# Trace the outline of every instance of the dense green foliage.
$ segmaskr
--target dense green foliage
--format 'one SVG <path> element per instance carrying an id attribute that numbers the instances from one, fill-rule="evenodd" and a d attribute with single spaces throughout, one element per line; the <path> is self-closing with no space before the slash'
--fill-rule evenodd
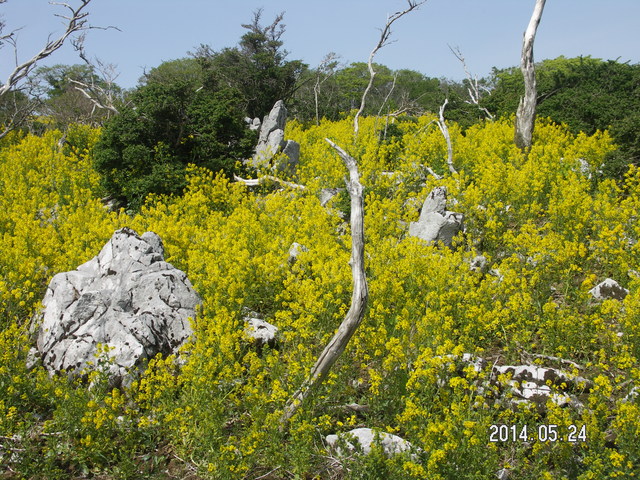
<path id="1" fill-rule="evenodd" d="M 130 104 L 122 109 L 120 114 L 107 123 L 95 151 L 95 168 L 101 174 L 105 191 L 133 209 L 139 208 L 148 194 L 180 194 L 186 184 L 185 171 L 188 164 L 200 165 L 214 171 L 232 172 L 236 162 L 249 155 L 255 138 L 242 121 L 241 98 L 235 90 L 227 88 L 212 88 L 202 81 L 203 73 L 195 60 L 180 60 L 166 63 L 151 71 L 144 84 L 131 94 Z"/>
<path id="2" fill-rule="evenodd" d="M 614 139 L 620 146 L 620 150 L 607 161 L 604 167 L 607 175 L 620 178 L 629 163 L 639 164 L 640 158 L 640 65 L 599 60 L 587 56 L 575 58 L 560 57 L 552 60 L 544 60 L 535 67 L 538 89 L 538 116 L 553 118 L 556 122 L 566 124 L 573 133 L 584 132 L 591 135 L 598 130 L 609 129 Z M 494 71 L 492 83 L 494 87 L 484 101 L 487 108 L 497 115 L 511 115 L 516 111 L 519 99 L 524 90 L 522 75 L 518 67 Z"/>
<path id="3" fill-rule="evenodd" d="M 299 76 L 306 68 L 305 64 L 298 60 L 286 61 L 287 52 L 282 48 L 283 43 L 280 39 L 284 31 L 283 14 L 279 15 L 270 25 L 264 26 L 260 24 L 262 10 L 258 10 L 254 15 L 252 23 L 242 26 L 248 30 L 241 38 L 238 47 L 223 49 L 217 52 L 207 45 L 201 45 L 194 55 L 203 68 L 207 81 L 232 87 L 240 93 L 245 114 L 252 118 L 257 117 L 261 118 L 269 112 L 277 100 L 288 102 L 296 89 Z"/>

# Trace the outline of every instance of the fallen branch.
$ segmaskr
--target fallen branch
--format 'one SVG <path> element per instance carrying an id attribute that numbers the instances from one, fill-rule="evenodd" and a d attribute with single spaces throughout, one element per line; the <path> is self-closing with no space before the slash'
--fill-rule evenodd
<path id="1" fill-rule="evenodd" d="M 573 361 L 554 356 L 545 355 L 541 354 L 530 353 L 525 350 L 521 350 L 525 357 L 534 358 L 538 358 L 570 365 L 574 367 L 579 370 L 584 370 L 585 367 Z"/>
<path id="2" fill-rule="evenodd" d="M 363 187 L 360 182 L 356 160 L 345 152 L 342 148 L 330 140 L 325 140 L 335 149 L 344 162 L 349 172 L 349 180 L 344 180 L 351 199 L 351 224 L 352 244 L 350 265 L 352 270 L 353 284 L 353 289 L 350 308 L 335 334 L 318 358 L 308 377 L 302 385 L 292 396 L 286 404 L 281 420 L 281 428 L 285 426 L 311 392 L 324 380 L 333 365 L 343 352 L 351 338 L 362 321 L 368 301 L 368 289 L 364 266 L 364 210 Z"/>
<path id="3" fill-rule="evenodd" d="M 256 179 L 244 179 L 234 174 L 234 180 L 238 182 L 243 183 L 247 186 L 251 187 L 255 186 L 259 186 L 264 184 L 268 181 L 272 181 L 286 186 L 294 189 L 298 189 L 305 190 L 306 186 L 286 181 L 274 176 L 266 175 Z"/>

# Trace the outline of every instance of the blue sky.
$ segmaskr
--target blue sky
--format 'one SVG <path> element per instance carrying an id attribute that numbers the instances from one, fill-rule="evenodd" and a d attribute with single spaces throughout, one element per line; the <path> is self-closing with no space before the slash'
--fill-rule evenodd
<path id="1" fill-rule="evenodd" d="M 211 45 L 215 50 L 235 45 L 245 30 L 240 25 L 250 21 L 254 10 L 264 7 L 264 23 L 270 22 L 278 12 L 285 12 L 286 33 L 283 37 L 290 59 L 301 59 L 313 67 L 329 52 L 338 53 L 342 62 L 366 61 L 389 14 L 406 7 L 406 0 L 93 0 L 88 8 L 91 24 L 98 26 L 116 25 L 120 30 L 93 30 L 88 33 L 86 45 L 89 55 L 117 65 L 120 75 L 117 82 L 127 88 L 135 86 L 142 73 L 164 61 L 182 57 L 202 43 Z M 460 64 L 451 53 L 448 46 L 459 47 L 466 58 L 469 69 L 478 76 L 488 75 L 494 66 L 500 68 L 517 65 L 519 61 L 522 35 L 533 9 L 534 0 L 428 0 L 421 8 L 396 22 L 393 31 L 393 43 L 382 49 L 375 60 L 394 69 L 411 68 L 432 77 L 463 78 L 464 73 Z M 548 0 L 536 38 L 534 52 L 536 60 L 566 56 L 590 55 L 594 57 L 639 63 L 640 59 L 640 0 Z M 0 8 L 8 29 L 18 28 L 18 60 L 29 58 L 46 40 L 48 35 L 61 31 L 61 21 L 53 15 L 63 11 L 46 0 L 8 0 Z M 66 47 L 53 55 L 45 64 L 71 64 L 80 62 L 72 48 Z M 0 77 L 5 81 L 10 66 L 15 64 L 13 50 L 6 46 L 0 52 Z M 78 0 L 66 0 L 71 4 L 78 4 Z"/>

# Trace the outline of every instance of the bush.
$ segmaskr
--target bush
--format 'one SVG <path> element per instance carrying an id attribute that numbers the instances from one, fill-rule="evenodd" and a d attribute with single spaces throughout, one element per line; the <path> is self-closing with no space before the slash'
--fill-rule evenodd
<path id="1" fill-rule="evenodd" d="M 255 134 L 247 129 L 243 122 L 243 113 L 240 109 L 238 96 L 233 90 L 204 88 L 197 77 L 190 76 L 186 78 L 161 77 L 162 81 L 153 81 L 139 87 L 132 95 L 132 104 L 126 107 L 106 124 L 100 140 L 95 147 L 94 166 L 101 175 L 104 192 L 124 202 L 133 210 L 139 210 L 148 194 L 181 194 L 186 184 L 185 176 L 187 164 L 203 166 L 215 172 L 222 171 L 229 175 L 233 172 L 237 161 L 249 156 L 255 139 Z"/>

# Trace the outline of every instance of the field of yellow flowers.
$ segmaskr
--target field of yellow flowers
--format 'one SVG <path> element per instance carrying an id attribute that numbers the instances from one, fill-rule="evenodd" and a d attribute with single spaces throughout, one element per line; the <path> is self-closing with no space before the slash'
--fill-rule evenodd
<path id="1" fill-rule="evenodd" d="M 454 124 L 449 125 L 458 175 L 448 173 L 445 143 L 431 116 L 397 119 L 393 135 L 383 139 L 384 121 L 374 118 L 361 119 L 359 136 L 354 140 L 351 119 L 308 127 L 290 121 L 285 136 L 301 143 L 301 162 L 295 182 L 307 186 L 302 190 L 270 185 L 252 188 L 192 166 L 187 188 L 182 198 L 151 197 L 140 213 L 110 212 L 100 202 L 99 178 L 91 167 L 91 149 L 101 132 L 81 126 L 70 127 L 64 143 L 56 130 L 38 136 L 13 133 L 0 142 L 0 478 L 403 479 L 491 479 L 499 473 L 518 479 L 577 479 L 634 478 L 640 472 L 640 399 L 633 389 L 640 381 L 640 222 L 640 170 L 632 166 L 622 181 L 600 178 L 597 170 L 615 146 L 606 132 L 574 136 L 561 126 L 539 120 L 532 149 L 525 155 L 513 145 L 513 120 L 482 123 L 463 131 Z M 91 388 L 62 376 L 51 377 L 38 365 L 28 370 L 26 360 L 32 341 L 31 320 L 54 273 L 73 269 L 96 255 L 118 227 L 157 232 L 164 241 L 168 261 L 185 271 L 204 302 L 194 323 L 196 336 L 181 355 L 187 362 L 178 367 L 174 358 L 156 358 L 130 387 L 113 390 L 95 373 Z M 365 254 L 370 300 L 365 319 L 326 381 L 282 430 L 279 420 L 288 397 L 298 388 L 349 308 L 351 286 L 349 225 L 339 213 L 348 206 L 342 194 L 323 207 L 318 198 L 321 189 L 343 187 L 346 169 L 325 140 L 328 136 L 357 159 L 365 192 Z M 582 408 L 560 407 L 549 401 L 543 411 L 524 404 L 506 409 L 473 386 L 482 372 L 456 373 L 448 359 L 471 353 L 494 365 L 522 364 L 524 354 L 549 367 L 547 356 L 574 362 L 594 386 L 581 396 Z M 428 192 L 439 184 L 447 187 L 452 209 L 465 215 L 465 229 L 454 250 L 426 244 L 406 234 Z M 361 426 L 399 435 L 421 450 L 387 459 L 378 448 L 371 455 L 337 459 L 323 437 Z M 491 441 L 492 424 L 536 431 L 555 424 L 560 432 L 584 427 L 585 437 L 575 442 L 547 439 Z M 277 348 L 256 350 L 243 333 L 242 309 L 260 312 L 281 334 Z M 609 276 L 631 292 L 622 300 L 593 301 L 588 290 Z M 490 273 L 469 268 L 469 262 L 478 254 L 486 256 Z M 293 241 L 308 247 L 292 265 L 287 259 Z M 357 413 L 343 406 L 353 403 L 369 407 Z M 443 176 L 442 180 L 426 174 L 426 166 Z"/>

